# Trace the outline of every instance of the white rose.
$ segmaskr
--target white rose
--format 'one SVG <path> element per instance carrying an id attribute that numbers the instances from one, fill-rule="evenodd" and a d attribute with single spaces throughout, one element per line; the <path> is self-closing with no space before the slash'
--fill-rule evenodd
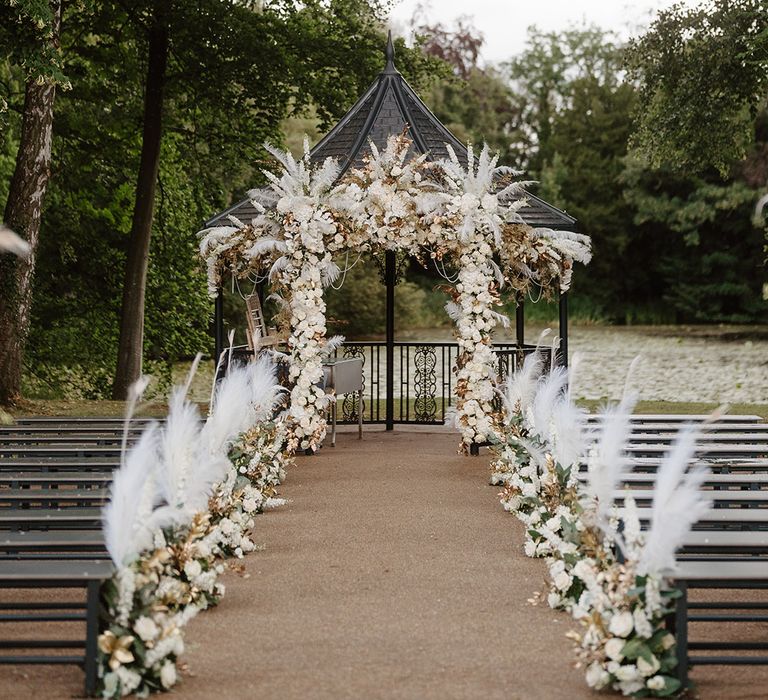
<path id="1" fill-rule="evenodd" d="M 619 661 L 623 659 L 622 650 L 626 642 L 622 639 L 618 638 L 612 638 L 605 643 L 605 652 L 608 657 L 613 660 Z"/>
<path id="2" fill-rule="evenodd" d="M 168 660 L 161 668 L 160 679 L 162 687 L 168 689 L 176 683 L 177 679 L 177 674 L 175 664 Z"/>
<path id="3" fill-rule="evenodd" d="M 153 640 L 159 635 L 159 629 L 155 622 L 149 617 L 143 616 L 138 618 L 134 624 L 133 629 L 143 642 L 148 642 Z"/>
<path id="4" fill-rule="evenodd" d="M 586 681 L 589 687 L 597 689 L 601 689 L 607 685 L 610 680 L 610 676 L 602 667 L 598 662 L 593 662 L 588 668 L 586 674 Z"/>
<path id="5" fill-rule="evenodd" d="M 115 697 L 117 690 L 119 678 L 116 672 L 109 672 L 105 674 L 103 681 L 103 697 Z"/>
<path id="6" fill-rule="evenodd" d="M 661 639 L 661 643 L 664 650 L 670 649 L 675 643 L 675 637 L 671 634 L 667 634 Z"/>
<path id="7" fill-rule="evenodd" d="M 183 654 L 185 649 L 182 634 L 178 633 L 173 636 L 173 642 L 172 653 L 177 657 Z"/>
<path id="8" fill-rule="evenodd" d="M 655 675 L 647 680 L 646 685 L 647 688 L 655 691 L 662 690 L 666 685 L 664 680 L 662 676 Z"/>
<path id="9" fill-rule="evenodd" d="M 650 638 L 653 634 L 653 629 L 645 613 L 641 607 L 636 607 L 633 614 L 634 625 L 638 635 L 644 638 Z"/>
<path id="10" fill-rule="evenodd" d="M 637 667 L 642 676 L 646 677 L 654 675 L 660 669 L 660 663 L 655 656 L 651 655 L 651 661 L 649 662 L 640 656 L 637 661 Z"/>
<path id="11" fill-rule="evenodd" d="M 256 502 L 253 498 L 243 500 L 243 508 L 246 512 L 250 513 L 256 510 L 257 506 Z"/>
<path id="12" fill-rule="evenodd" d="M 637 681 L 640 675 L 638 669 L 633 663 L 629 665 L 623 665 L 618 668 L 614 674 L 619 681 L 626 682 L 632 682 Z"/>
<path id="13" fill-rule="evenodd" d="M 202 567 L 200 563 L 195 559 L 191 559 L 185 563 L 184 568 L 184 572 L 190 581 L 198 577 L 202 572 Z"/>
<path id="14" fill-rule="evenodd" d="M 129 669 L 124 666 L 121 666 L 116 669 L 116 673 L 120 680 L 121 684 L 121 690 L 123 695 L 127 695 L 133 692 L 141 683 L 141 675 L 138 673 Z"/>
<path id="15" fill-rule="evenodd" d="M 614 636 L 623 638 L 628 636 L 632 632 L 634 623 L 632 613 L 627 611 L 613 615 L 609 625 L 609 630 Z"/>
<path id="16" fill-rule="evenodd" d="M 555 577 L 553 582 L 556 588 L 562 591 L 566 591 L 570 588 L 571 584 L 571 577 L 565 572 L 561 572 Z"/>

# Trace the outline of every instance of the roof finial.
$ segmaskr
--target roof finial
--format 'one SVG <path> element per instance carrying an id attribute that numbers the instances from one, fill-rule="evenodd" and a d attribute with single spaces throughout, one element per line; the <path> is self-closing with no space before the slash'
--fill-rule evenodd
<path id="1" fill-rule="evenodd" d="M 395 52 L 393 43 L 392 38 L 392 33 L 389 29 L 385 53 L 386 61 L 385 72 L 396 72 L 394 61 Z"/>

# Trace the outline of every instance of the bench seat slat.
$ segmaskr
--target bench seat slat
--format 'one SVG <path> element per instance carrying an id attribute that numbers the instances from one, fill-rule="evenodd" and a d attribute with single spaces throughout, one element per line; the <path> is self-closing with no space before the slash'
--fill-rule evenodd
<path id="1" fill-rule="evenodd" d="M 43 508 L 26 509 L 6 508 L 0 509 L 0 526 L 5 525 L 26 524 L 56 522 L 86 522 L 101 521 L 101 508 L 72 508 L 51 509 Z"/>
<path id="2" fill-rule="evenodd" d="M 757 581 L 768 580 L 768 561 L 763 560 L 759 561 L 735 561 L 729 562 L 707 561 L 686 561 L 678 562 L 678 566 L 672 577 L 676 580 L 695 581 L 713 581 L 721 580 L 725 582 L 745 580 L 746 581 Z"/>
<path id="3" fill-rule="evenodd" d="M 7 582 L 38 582 L 68 580 L 86 582 L 92 580 L 104 580 L 110 577 L 115 569 L 112 563 L 104 560 L 31 560 L 21 559 L 19 560 L 0 560 L 0 581 Z"/>
<path id="4" fill-rule="evenodd" d="M 28 502 L 51 501 L 105 501 L 108 496 L 108 490 L 101 488 L 79 489 L 66 488 L 58 489 L 44 488 L 22 489 L 6 489 L 0 488 L 0 502 Z"/>

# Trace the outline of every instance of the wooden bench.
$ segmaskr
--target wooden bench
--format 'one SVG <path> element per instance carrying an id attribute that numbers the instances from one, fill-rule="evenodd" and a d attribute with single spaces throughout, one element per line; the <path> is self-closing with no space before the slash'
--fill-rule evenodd
<path id="1" fill-rule="evenodd" d="M 65 508 L 0 508 L 0 529 L 22 530 L 47 528 L 52 529 L 70 528 L 91 529 L 100 526 L 102 518 L 101 507 L 67 507 Z"/>
<path id="2" fill-rule="evenodd" d="M 696 459 L 690 461 L 690 465 L 701 463 L 705 464 L 715 473 L 752 472 L 763 472 L 768 471 L 768 459 L 757 458 L 753 459 L 737 458 L 729 458 L 725 457 L 717 459 Z M 640 473 L 655 473 L 663 460 L 663 456 L 655 457 L 633 457 L 629 459 L 629 467 Z M 587 471 L 587 461 L 582 461 L 579 466 L 579 472 Z"/>
<path id="3" fill-rule="evenodd" d="M 658 423 L 666 425 L 671 424 L 680 424 L 688 422 L 698 423 L 710 421 L 710 415 L 700 414 L 632 414 L 629 419 L 633 423 Z M 764 419 L 760 416 L 752 414 L 741 415 L 739 414 L 724 414 L 714 421 L 709 422 L 710 425 L 719 425 L 731 423 L 765 423 Z M 597 413 L 595 414 L 588 414 L 587 419 L 590 422 L 601 422 L 604 418 L 603 414 Z"/>
<path id="4" fill-rule="evenodd" d="M 102 529 L 92 529 L 90 530 L 37 530 L 10 532 L 0 532 L 0 557 L 5 559 L 32 558 L 65 559 L 69 558 L 82 559 L 109 559 Z"/>
<path id="5" fill-rule="evenodd" d="M 33 664 L 77 665 L 83 668 L 85 673 L 85 694 L 90 697 L 95 693 L 97 680 L 97 643 L 99 632 L 99 596 L 102 583 L 112 576 L 114 568 L 110 561 L 84 560 L 50 561 L 45 560 L 16 560 L 12 561 L 0 561 L 0 587 L 12 589 L 67 588 L 85 588 L 86 596 L 84 603 L 62 602 L 5 602 L 0 605 L 0 622 L 8 623 L 84 621 L 85 625 L 85 638 L 60 640 L 43 639 L 16 639 L 5 637 L 0 640 L 0 651 L 34 650 L 35 654 L 0 654 L 0 663 L 8 665 Z M 41 650 L 69 650 L 67 654 L 40 654 Z M 72 653 L 80 649 L 83 653 Z"/>
<path id="6" fill-rule="evenodd" d="M 768 446 L 768 432 L 762 433 L 736 431 L 727 433 L 703 433 L 696 436 L 697 445 L 707 445 L 716 444 L 729 446 L 734 443 L 740 444 Z M 631 433 L 630 438 L 630 444 L 657 444 L 670 445 L 674 443 L 677 437 L 677 431 L 668 434 L 660 433 Z M 599 431 L 594 434 L 599 435 Z"/>
<path id="7" fill-rule="evenodd" d="M 16 488 L 37 486 L 43 488 L 49 488 L 57 486 L 87 487 L 96 486 L 107 486 L 112 480 L 112 471 L 61 471 L 33 470 L 31 471 L 0 471 L 0 488 Z"/>
<path id="8" fill-rule="evenodd" d="M 768 528 L 768 508 L 710 508 L 693 528 L 701 530 L 704 526 L 720 528 L 726 526 L 741 526 L 745 529 L 763 529 Z M 652 515 L 652 508 L 638 507 L 636 511 L 642 525 L 648 523 Z M 622 506 L 616 509 L 618 517 L 623 518 L 627 512 Z"/>
<path id="9" fill-rule="evenodd" d="M 768 491 L 749 489 L 723 489 L 719 490 L 707 489 L 706 493 L 716 508 L 722 508 L 729 505 L 747 504 L 755 508 L 760 506 L 768 507 Z M 615 492 L 615 502 L 623 501 L 630 496 L 640 505 L 645 502 L 650 502 L 653 498 L 655 490 L 651 488 L 645 489 L 622 489 Z"/>
<path id="10" fill-rule="evenodd" d="M 120 445 L 110 446 L 74 444 L 66 444 L 39 446 L 31 445 L 23 445 L 17 446 L 0 444 L 0 457 L 5 458 L 16 456 L 21 457 L 54 457 L 58 458 L 94 456 L 105 457 L 110 456 L 119 457 L 121 450 Z"/>
<path id="11" fill-rule="evenodd" d="M 94 457 L 64 458 L 59 459 L 55 457 L 41 458 L 22 458 L 15 459 L 11 458 L 0 459 L 0 474 L 27 470 L 43 472 L 94 471 L 111 472 L 119 466 L 119 457 L 111 458 Z"/>
<path id="12" fill-rule="evenodd" d="M 768 615 L 749 611 L 768 609 L 768 602 L 690 602 L 689 591 L 694 588 L 711 589 L 734 589 L 763 590 L 768 589 L 768 560 L 756 561 L 681 561 L 673 577 L 674 585 L 682 594 L 676 601 L 675 610 L 669 621 L 669 626 L 676 636 L 678 665 L 677 669 L 678 679 L 687 686 L 690 666 L 703 665 L 768 665 L 768 656 L 741 656 L 732 654 L 706 655 L 689 655 L 690 651 L 736 652 L 741 651 L 768 651 L 768 640 L 761 642 L 689 641 L 689 626 L 690 622 L 768 622 Z M 734 611 L 748 611 L 747 614 L 739 614 Z M 714 613 L 715 609 L 725 611 Z"/>
<path id="13" fill-rule="evenodd" d="M 692 531 L 686 536 L 681 553 L 713 553 L 717 554 L 768 553 L 768 531 Z"/>
<path id="14" fill-rule="evenodd" d="M 762 471 L 755 473 L 714 473 L 703 482 L 705 486 L 719 489 L 724 488 L 746 488 L 757 489 L 768 488 L 768 471 Z M 654 472 L 627 472 L 619 475 L 620 483 L 628 485 L 654 487 L 657 477 Z M 584 470 L 578 473 L 577 478 L 582 481 L 586 481 L 588 473 Z M 0 485 L 4 482 L 0 477 Z"/>
<path id="15" fill-rule="evenodd" d="M 64 436 L 36 435 L 0 435 L 0 443 L 3 447 L 48 446 L 56 447 L 61 446 L 69 447 L 82 445 L 109 446 L 122 445 L 122 435 L 98 435 L 94 434 L 86 435 L 69 435 Z M 135 436 L 129 436 L 128 442 L 129 446 L 135 442 Z"/>
<path id="16" fill-rule="evenodd" d="M 4 504 L 20 505 L 24 504 L 28 506 L 33 503 L 42 504 L 68 505 L 72 503 L 94 505 L 104 505 L 108 498 L 108 490 L 104 488 L 67 488 L 0 488 L 0 507 Z"/>

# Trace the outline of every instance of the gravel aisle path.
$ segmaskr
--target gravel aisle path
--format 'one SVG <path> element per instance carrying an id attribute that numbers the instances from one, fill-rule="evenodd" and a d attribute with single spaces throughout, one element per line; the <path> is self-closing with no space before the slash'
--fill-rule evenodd
<path id="1" fill-rule="evenodd" d="M 337 448 L 326 447 L 314 458 L 301 458 L 282 490 L 292 503 L 257 519 L 257 531 L 267 550 L 244 559 L 248 579 L 227 576 L 228 591 L 220 608 L 203 614 L 188 627 L 187 660 L 195 677 L 186 679 L 178 691 L 182 698 L 335 698 L 506 698 L 594 698 L 571 665 L 566 616 L 526 603 L 532 592 L 542 588 L 543 564 L 522 557 L 517 546 L 522 538 L 516 520 L 503 511 L 487 483 L 487 459 L 457 457 L 455 435 L 369 432 L 361 443 L 348 434 L 340 434 Z"/>

